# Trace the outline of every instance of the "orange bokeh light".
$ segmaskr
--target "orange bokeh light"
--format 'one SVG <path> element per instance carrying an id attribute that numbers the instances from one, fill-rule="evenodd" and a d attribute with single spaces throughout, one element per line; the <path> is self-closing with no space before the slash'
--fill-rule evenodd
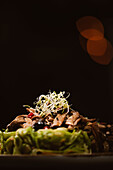
<path id="1" fill-rule="evenodd" d="M 85 30 L 79 33 L 82 35 L 82 36 L 90 40 L 99 40 L 103 38 L 104 36 L 104 34 L 99 31 L 95 29 L 89 29 Z"/>
<path id="2" fill-rule="evenodd" d="M 87 52 L 90 54 L 88 55 L 100 56 L 104 55 L 106 51 L 107 47 L 107 40 L 104 38 L 100 40 L 87 40 Z"/>
<path id="3" fill-rule="evenodd" d="M 106 65 L 108 65 L 111 61 L 113 57 L 113 48 L 110 42 L 108 40 L 107 43 L 107 48 L 105 52 L 102 56 L 97 56 L 91 55 L 89 56 L 93 59 L 92 60 L 99 64 Z"/>
<path id="4" fill-rule="evenodd" d="M 89 54 L 92 60 L 100 64 L 106 65 L 110 63 L 113 57 L 113 48 L 111 44 L 104 36 L 104 29 L 103 25 L 100 20 L 95 17 L 91 16 L 87 16 L 83 17 L 78 20 L 77 19 L 76 25 L 80 33 L 79 38 L 80 44 L 84 51 L 85 50 Z"/>
<path id="5" fill-rule="evenodd" d="M 91 16 L 87 16 L 83 17 L 78 20 L 77 19 L 76 25 L 78 30 L 83 37 L 87 39 L 94 40 L 99 40 L 103 38 L 104 36 L 104 27 L 102 23 L 95 17 Z"/>

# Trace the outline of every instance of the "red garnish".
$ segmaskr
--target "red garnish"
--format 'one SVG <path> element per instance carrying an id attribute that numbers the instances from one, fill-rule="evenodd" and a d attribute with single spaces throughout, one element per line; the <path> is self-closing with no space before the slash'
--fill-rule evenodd
<path id="1" fill-rule="evenodd" d="M 34 116 L 34 112 L 33 114 L 32 112 L 28 114 L 28 118 L 32 118 Z"/>
<path id="2" fill-rule="evenodd" d="M 49 127 L 47 126 L 45 126 L 44 129 L 49 129 Z"/>

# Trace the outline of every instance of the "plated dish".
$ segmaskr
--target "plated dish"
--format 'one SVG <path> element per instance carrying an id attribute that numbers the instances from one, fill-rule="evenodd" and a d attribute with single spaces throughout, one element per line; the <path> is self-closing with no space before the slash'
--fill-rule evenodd
<path id="1" fill-rule="evenodd" d="M 13 154 L 11 155 L 21 154 L 36 155 L 41 153 L 56 154 L 85 154 L 104 153 L 113 152 L 113 125 L 104 122 L 100 122 L 93 118 L 89 118 L 80 114 L 80 113 L 72 108 L 72 106 L 68 102 L 69 93 L 67 96 L 64 91 L 57 94 L 55 91 L 53 92 L 50 91 L 47 95 L 40 95 L 34 103 L 34 107 L 30 107 L 29 105 L 24 105 L 27 113 L 23 115 L 19 115 L 11 122 L 7 125 L 5 130 L 0 132 L 0 154 Z"/>

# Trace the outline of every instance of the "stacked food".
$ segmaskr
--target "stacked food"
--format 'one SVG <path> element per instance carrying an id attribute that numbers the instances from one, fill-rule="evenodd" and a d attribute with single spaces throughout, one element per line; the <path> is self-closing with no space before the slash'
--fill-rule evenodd
<path id="1" fill-rule="evenodd" d="M 27 154 L 50 153 L 61 153 L 65 154 L 70 153 L 83 153 L 106 152 L 113 152 L 113 125 L 105 123 L 99 122 L 94 118 L 90 119 L 82 115 L 77 111 L 73 110 L 71 106 L 68 103 L 67 99 L 69 95 L 65 97 L 65 92 L 61 92 L 58 94 L 55 92 L 50 92 L 46 95 L 40 95 L 37 99 L 35 103 L 34 102 L 35 107 L 33 108 L 27 105 L 23 105 L 29 113 L 27 114 L 17 116 L 12 122 L 8 124 L 5 131 L 0 131 L 0 154 Z"/>

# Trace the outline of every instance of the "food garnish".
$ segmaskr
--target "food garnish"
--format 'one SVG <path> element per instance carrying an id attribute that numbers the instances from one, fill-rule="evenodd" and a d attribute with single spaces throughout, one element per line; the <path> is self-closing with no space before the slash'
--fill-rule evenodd
<path id="1" fill-rule="evenodd" d="M 49 91 L 48 95 L 40 95 L 34 103 L 34 108 L 27 105 L 23 105 L 26 109 L 27 114 L 23 114 L 18 116 L 11 122 L 6 126 L 6 131 L 0 131 L 0 154 L 28 154 L 51 153 L 56 153 L 65 154 L 74 153 L 91 154 L 97 152 L 97 153 L 102 152 L 113 152 L 113 125 L 111 124 L 103 123 L 98 121 L 94 118 L 89 118 L 85 117 L 75 110 L 69 104 L 67 99 L 70 94 L 65 97 L 66 94 L 65 91 L 58 93 Z"/>

